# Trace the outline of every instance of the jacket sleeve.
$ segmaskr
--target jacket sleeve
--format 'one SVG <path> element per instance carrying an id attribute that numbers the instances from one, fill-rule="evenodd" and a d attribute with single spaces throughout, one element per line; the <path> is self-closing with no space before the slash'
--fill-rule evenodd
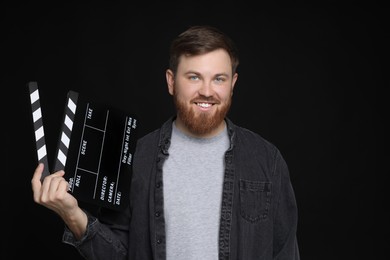
<path id="1" fill-rule="evenodd" d="M 87 259 L 92 259 L 96 260 L 101 259 L 108 259 L 112 260 L 127 259 L 129 226 L 130 218 L 130 211 L 128 208 L 123 212 L 118 212 L 106 209 L 102 209 L 99 213 L 98 218 L 86 211 L 88 218 L 87 230 L 82 239 L 76 240 L 72 233 L 66 226 L 62 238 L 62 242 L 73 246 L 77 249 L 81 256 Z"/>
<path id="2" fill-rule="evenodd" d="M 274 220 L 274 236 L 273 259 L 278 260 L 299 260 L 300 257 L 297 239 L 298 210 L 294 192 L 290 178 L 288 168 L 286 163 L 279 151 L 276 153 L 275 170 L 274 174 L 276 186 L 276 202 Z"/>

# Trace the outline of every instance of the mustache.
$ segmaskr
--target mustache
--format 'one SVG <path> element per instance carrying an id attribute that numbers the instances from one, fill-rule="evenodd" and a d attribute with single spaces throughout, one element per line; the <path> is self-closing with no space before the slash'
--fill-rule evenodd
<path id="1" fill-rule="evenodd" d="M 211 103 L 219 104 L 220 102 L 220 100 L 215 98 L 216 97 L 208 97 L 200 95 L 195 98 L 191 100 L 191 102 L 200 103 L 204 102 Z"/>

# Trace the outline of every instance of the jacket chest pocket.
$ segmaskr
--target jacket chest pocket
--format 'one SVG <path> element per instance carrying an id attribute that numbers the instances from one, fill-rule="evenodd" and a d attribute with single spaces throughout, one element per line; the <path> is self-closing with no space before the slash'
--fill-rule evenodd
<path id="1" fill-rule="evenodd" d="M 244 180 L 240 180 L 239 186 L 240 194 L 240 213 L 243 218 L 252 223 L 267 220 L 270 207 L 271 199 L 271 182 L 265 182 Z"/>

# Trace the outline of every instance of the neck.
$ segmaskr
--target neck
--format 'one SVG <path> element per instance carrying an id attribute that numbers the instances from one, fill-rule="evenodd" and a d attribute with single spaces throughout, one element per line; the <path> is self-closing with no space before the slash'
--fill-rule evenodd
<path id="1" fill-rule="evenodd" d="M 215 136 L 222 132 L 225 129 L 226 123 L 224 119 L 217 127 L 212 129 L 206 133 L 202 134 L 199 134 L 195 133 L 192 131 L 187 127 L 185 125 L 180 119 L 181 118 L 177 117 L 174 122 L 176 127 L 181 131 L 186 134 L 193 137 L 200 138 L 210 138 Z"/>

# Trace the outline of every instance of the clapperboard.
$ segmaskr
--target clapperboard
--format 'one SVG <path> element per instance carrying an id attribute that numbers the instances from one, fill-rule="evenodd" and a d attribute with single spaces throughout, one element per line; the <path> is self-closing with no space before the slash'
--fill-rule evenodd
<path id="1" fill-rule="evenodd" d="M 48 157 L 45 139 L 44 125 L 38 86 L 37 82 L 29 82 L 28 85 L 30 97 L 32 117 L 38 161 L 46 164 L 42 175 L 42 179 L 51 173 L 60 170 L 65 170 L 64 178 L 69 182 L 69 190 L 78 200 L 104 207 L 122 211 L 128 204 L 132 167 L 132 162 L 136 144 L 136 132 L 138 121 L 134 115 L 130 115 L 120 110 L 109 108 L 103 104 L 89 101 L 74 91 L 68 91 L 63 117 L 62 126 L 57 148 L 53 171 L 49 171 Z"/>

